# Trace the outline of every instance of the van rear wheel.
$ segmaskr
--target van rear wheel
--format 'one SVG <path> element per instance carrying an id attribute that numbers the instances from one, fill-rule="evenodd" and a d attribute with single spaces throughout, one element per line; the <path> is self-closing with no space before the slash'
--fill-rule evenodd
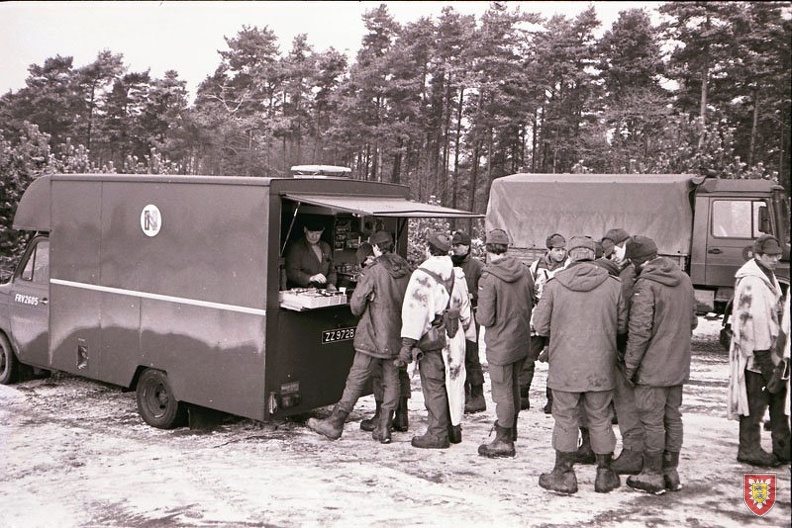
<path id="1" fill-rule="evenodd" d="M 147 369 L 141 375 L 136 386 L 136 397 L 139 414 L 148 425 L 162 429 L 172 429 L 186 423 L 187 411 L 185 405 L 175 399 L 167 374 L 159 370 Z"/>
<path id="2" fill-rule="evenodd" d="M 10 344 L 5 336 L 0 333 L 0 384 L 7 385 L 17 382 L 19 379 L 20 364 L 17 359 Z"/>

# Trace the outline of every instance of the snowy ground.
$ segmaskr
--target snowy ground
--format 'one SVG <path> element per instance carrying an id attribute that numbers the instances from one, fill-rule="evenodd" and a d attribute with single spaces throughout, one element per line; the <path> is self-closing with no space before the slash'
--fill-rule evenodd
<path id="1" fill-rule="evenodd" d="M 478 444 L 487 441 L 495 414 L 487 384 L 488 411 L 464 417 L 462 443 L 447 450 L 416 450 L 409 445 L 411 437 L 425 428 L 425 413 L 418 380 L 413 380 L 409 433 L 394 433 L 394 443 L 382 446 L 358 428 L 360 419 L 373 413 L 373 398 L 362 398 L 348 422 L 342 439 L 332 442 L 308 430 L 300 419 L 266 424 L 234 419 L 215 432 L 163 431 L 144 425 L 136 412 L 134 393 L 64 375 L 0 388 L 0 527 L 155 527 L 418 526 L 462 527 L 473 526 L 675 526 L 726 527 L 790 525 L 790 466 L 761 471 L 736 462 L 737 423 L 725 418 L 727 355 L 716 342 L 720 321 L 703 319 L 694 339 L 693 374 L 684 396 L 685 443 L 679 469 L 684 488 L 681 492 L 650 497 L 625 486 L 607 495 L 593 492 L 594 466 L 576 466 L 580 492 L 571 496 L 552 495 L 538 486 L 539 473 L 552 469 L 554 453 L 549 443 L 554 420 L 541 412 L 547 365 L 539 365 L 532 396 L 533 409 L 521 412 L 516 458 L 492 460 L 477 455 Z M 743 502 L 743 475 L 762 472 L 778 475 L 778 499 L 772 510 L 761 518 L 750 512 Z M 769 433 L 763 433 L 765 448 L 770 449 Z"/>

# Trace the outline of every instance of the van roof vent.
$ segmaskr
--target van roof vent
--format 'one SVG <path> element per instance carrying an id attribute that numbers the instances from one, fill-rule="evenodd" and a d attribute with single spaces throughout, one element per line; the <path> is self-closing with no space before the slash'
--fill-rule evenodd
<path id="1" fill-rule="evenodd" d="M 296 178 L 305 177 L 348 177 L 351 172 L 351 168 L 339 166 L 325 165 L 299 165 L 290 167 L 292 176 Z"/>

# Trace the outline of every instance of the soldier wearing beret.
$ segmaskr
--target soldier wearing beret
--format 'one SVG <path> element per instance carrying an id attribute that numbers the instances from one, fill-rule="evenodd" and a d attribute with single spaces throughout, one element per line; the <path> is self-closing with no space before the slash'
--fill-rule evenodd
<path id="1" fill-rule="evenodd" d="M 517 419 L 520 408 L 519 374 L 529 350 L 530 330 L 530 321 L 533 304 L 533 281 L 526 267 L 518 260 L 506 254 L 509 243 L 508 235 L 503 229 L 494 229 L 487 233 L 485 240 L 488 261 L 479 283 L 479 323 L 486 328 L 484 337 L 497 419 L 494 426 L 496 437 L 493 442 L 479 446 L 478 454 L 491 458 L 515 456 L 514 441 L 517 437 Z"/>
<path id="2" fill-rule="evenodd" d="M 531 263 L 529 268 L 534 284 L 534 306 L 541 298 L 544 286 L 556 273 L 564 269 L 568 264 L 566 245 L 566 239 L 560 233 L 553 233 L 546 238 L 547 251 L 544 256 Z M 546 345 L 546 338 L 532 333 L 529 355 L 523 365 L 520 375 L 521 409 L 526 410 L 530 408 L 529 392 L 535 372 L 535 362 Z M 547 400 L 543 408 L 544 414 L 552 414 L 552 393 L 548 387 L 545 392 Z"/>

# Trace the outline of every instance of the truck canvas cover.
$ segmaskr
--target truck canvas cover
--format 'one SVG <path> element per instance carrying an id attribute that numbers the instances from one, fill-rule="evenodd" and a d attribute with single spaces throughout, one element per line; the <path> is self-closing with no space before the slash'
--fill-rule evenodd
<path id="1" fill-rule="evenodd" d="M 586 174 L 516 174 L 494 180 L 491 188 L 486 219 L 486 229 L 505 228 L 512 238 L 514 247 L 528 249 L 544 249 L 546 236 L 559 232 L 568 239 L 575 235 L 587 235 L 599 240 L 609 228 L 623 228 L 631 234 L 642 234 L 654 239 L 661 255 L 688 255 L 691 241 L 693 214 L 690 194 L 695 188 L 693 175 L 652 175 L 620 174 L 608 175 Z"/>

